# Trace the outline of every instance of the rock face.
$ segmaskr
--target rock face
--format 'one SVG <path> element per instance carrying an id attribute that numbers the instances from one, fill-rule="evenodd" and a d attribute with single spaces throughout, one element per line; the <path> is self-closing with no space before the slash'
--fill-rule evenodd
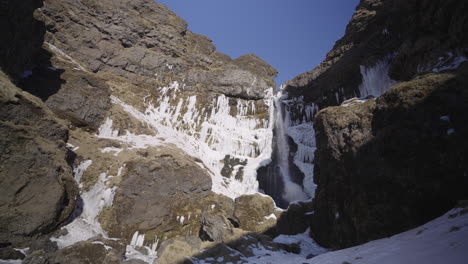
<path id="1" fill-rule="evenodd" d="M 468 96 L 465 86 L 468 80 L 468 69 L 465 64 L 456 74 L 427 74 L 409 82 L 402 83 L 392 88 L 376 100 L 371 100 L 356 106 L 326 108 L 317 115 L 315 122 L 318 148 L 315 161 L 315 180 L 319 187 L 314 200 L 315 213 L 312 218 L 313 234 L 318 241 L 332 247 L 344 247 L 391 235 L 426 222 L 442 214 L 454 206 L 456 201 L 467 197 L 468 193 L 463 187 L 468 183 L 466 173 L 468 161 L 466 139 L 468 131 L 466 115 Z"/>
<path id="2" fill-rule="evenodd" d="M 301 127 L 309 131 L 298 135 L 288 132 L 295 143 L 305 135 L 311 135 L 315 138 L 309 146 L 316 149 L 313 165 L 306 170 L 313 174 L 314 183 L 318 185 L 312 205 L 313 215 L 303 219 L 310 223 L 312 237 L 326 247 L 343 248 L 397 233 L 416 226 L 436 217 L 453 207 L 457 199 L 466 198 L 468 194 L 460 188 L 460 184 L 466 184 L 466 154 L 464 150 L 465 112 L 466 99 L 463 87 L 466 83 L 467 36 L 466 3 L 462 1 L 373 1 L 361 0 L 346 30 L 345 36 L 338 41 L 322 63 L 311 71 L 300 75 L 285 84 L 282 91 L 289 95 L 282 103 L 288 105 L 291 118 L 290 130 L 296 130 Z M 295 155 L 303 155 L 298 147 Z"/>
<path id="3" fill-rule="evenodd" d="M 2 136 L 0 140 L 0 195 L 0 244 L 13 244 L 17 246 L 28 242 L 36 237 L 46 234 L 56 228 L 68 218 L 74 209 L 78 191 L 77 187 L 73 179 L 70 167 L 66 162 L 67 152 L 65 145 L 68 135 L 68 131 L 62 122 L 58 121 L 41 101 L 28 93 L 22 91 L 11 83 L 4 74 L 0 72 L 0 114 L 1 118 L 0 127 Z"/>

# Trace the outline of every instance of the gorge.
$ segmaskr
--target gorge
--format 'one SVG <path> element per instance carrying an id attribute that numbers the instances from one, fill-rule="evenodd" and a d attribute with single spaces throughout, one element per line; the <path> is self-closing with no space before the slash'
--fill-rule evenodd
<path id="1" fill-rule="evenodd" d="M 468 4 L 461 0 L 361 0 L 342 37 L 319 66 L 288 81 L 276 90 L 277 70 L 253 53 L 233 59 L 218 51 L 209 38 L 189 31 L 186 22 L 162 4 L 149 0 L 35 0 L 13 1 L 1 1 L 0 27 L 4 35 L 0 45 L 0 263 L 50 264 L 57 263 L 201 263 L 464 263 L 468 256 L 468 114 Z"/>

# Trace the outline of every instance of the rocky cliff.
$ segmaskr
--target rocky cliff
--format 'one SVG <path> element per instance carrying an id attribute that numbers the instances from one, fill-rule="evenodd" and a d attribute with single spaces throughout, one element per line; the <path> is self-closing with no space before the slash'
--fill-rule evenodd
<path id="1" fill-rule="evenodd" d="M 466 199 L 467 171 L 467 80 L 467 4 L 461 1 L 400 1 L 362 0 L 346 31 L 320 66 L 288 82 L 275 97 L 276 70 L 254 54 L 249 54 L 233 59 L 217 51 L 209 38 L 187 30 L 187 23 L 166 7 L 151 0 L 126 1 L 122 0 L 1 1 L 0 27 L 7 37 L 0 39 L 0 129 L 3 136 L 0 143 L 0 262 L 23 263 L 258 263 L 259 256 L 268 262 L 292 261 L 302 263 L 327 250 L 310 239 L 309 233 L 321 244 L 331 248 L 341 248 L 397 233 L 435 218 L 454 206 L 457 200 Z M 257 193 L 260 187 L 272 195 L 279 206 L 289 207 L 287 211 L 279 210 L 271 197 Z M 449 218 L 461 217 L 467 209 L 457 209 Z M 272 174 L 281 179 L 272 184 Z M 465 216 L 451 222 L 463 223 Z M 273 237 L 279 233 L 297 235 Z"/>
<path id="2" fill-rule="evenodd" d="M 302 133 L 314 137 L 312 146 L 316 148 L 313 165 L 314 183 L 318 185 L 312 205 L 314 213 L 308 220 L 311 227 L 311 235 L 320 243 L 328 247 L 339 248 L 355 245 L 371 240 L 394 234 L 429 221 L 453 207 L 458 199 L 467 199 L 468 193 L 461 186 L 466 185 L 466 128 L 466 87 L 467 34 L 468 22 L 466 18 L 467 4 L 463 1 L 388 1 L 362 0 L 358 6 L 346 30 L 345 36 L 339 40 L 318 67 L 287 82 L 283 90 L 290 97 L 282 103 L 290 109 L 292 131 L 299 126 L 308 126 L 308 132 Z M 304 138 L 290 133 L 292 139 Z M 317 108 L 324 109 L 319 112 L 308 110 Z M 312 121 L 310 115 L 316 115 Z"/>
<path id="3" fill-rule="evenodd" d="M 126 260 L 154 262 L 157 250 L 161 258 L 160 263 L 173 263 L 195 254 L 218 243 L 236 240 L 251 232 L 257 236 L 275 226 L 280 213 L 271 198 L 253 194 L 257 192 L 256 170 L 262 164 L 269 163 L 272 149 L 274 79 L 278 72 L 257 56 L 248 54 L 235 59 L 218 52 L 208 38 L 189 31 L 186 22 L 163 5 L 150 0 L 128 1 L 63 1 L 47 0 L 43 1 L 2 1 L 2 16 L 0 25 L 7 37 L 1 40 L 1 128 L 2 132 L 0 178 L 1 183 L 0 241 L 2 257 L 26 258 L 24 263 L 65 263 L 120 263 Z M 183 253 L 173 250 L 181 243 L 188 246 Z"/>

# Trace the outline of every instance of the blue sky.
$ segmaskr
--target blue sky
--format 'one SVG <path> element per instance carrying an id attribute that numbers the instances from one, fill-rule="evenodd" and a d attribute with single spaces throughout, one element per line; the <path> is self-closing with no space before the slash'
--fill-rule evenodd
<path id="1" fill-rule="evenodd" d="M 276 81 L 278 86 L 299 74 L 310 70 L 320 63 L 336 41 L 343 36 L 345 29 L 359 0 L 218 0 L 157 0 L 157 2 L 165 4 L 172 10 L 188 22 L 190 30 L 196 33 L 205 35 L 212 39 L 218 50 L 230 56 L 234 59 L 244 54 L 253 53 L 265 60 L 280 72 Z"/>

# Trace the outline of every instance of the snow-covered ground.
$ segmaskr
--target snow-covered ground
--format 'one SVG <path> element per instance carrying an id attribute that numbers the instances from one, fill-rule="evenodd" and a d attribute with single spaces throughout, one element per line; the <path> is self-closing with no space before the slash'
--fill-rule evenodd
<path id="1" fill-rule="evenodd" d="M 269 264 L 275 263 L 288 264 L 342 264 L 346 263 L 353 264 L 448 264 L 468 264 L 468 208 L 458 208 L 450 211 L 444 215 L 424 225 L 390 237 L 369 242 L 358 246 L 336 251 L 329 251 L 317 245 L 306 233 L 293 236 L 279 236 L 273 241 L 287 244 L 300 243 L 301 253 L 295 254 L 284 251 L 272 251 L 259 244 L 251 246 L 256 255 L 252 257 L 243 257 L 236 263 Z M 196 260 L 196 264 L 219 263 L 230 263 L 228 262 L 215 262 L 207 260 Z"/>

